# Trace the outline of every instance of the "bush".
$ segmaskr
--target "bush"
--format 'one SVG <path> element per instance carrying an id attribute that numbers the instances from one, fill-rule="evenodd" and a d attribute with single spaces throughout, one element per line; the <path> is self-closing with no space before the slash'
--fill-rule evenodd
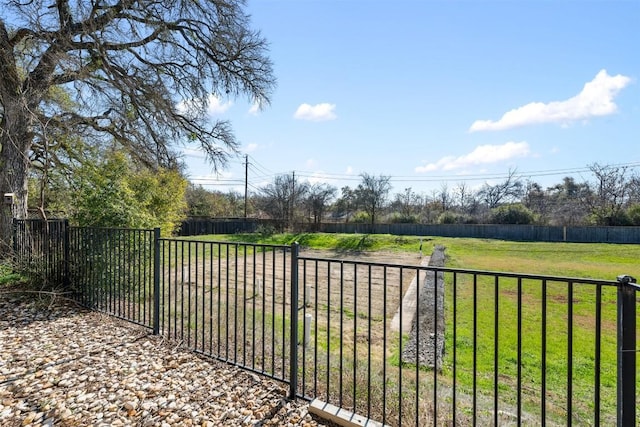
<path id="1" fill-rule="evenodd" d="M 535 216 L 532 211 L 531 211 L 522 204 L 513 204 L 509 205 L 506 205 L 496 208 L 491 211 L 490 222 L 494 224 L 517 224 L 521 225 L 532 224 L 535 220 Z"/>
<path id="2" fill-rule="evenodd" d="M 267 238 L 272 236 L 276 234 L 276 230 L 274 226 L 270 224 L 261 224 L 256 227 L 255 233 L 259 234 L 262 238 Z"/>
<path id="3" fill-rule="evenodd" d="M 446 211 L 439 215 L 437 222 L 439 224 L 464 224 L 473 223 L 472 218 L 468 215 L 463 214 L 450 211 Z"/>
<path id="4" fill-rule="evenodd" d="M 154 171 L 138 167 L 122 154 L 113 152 L 98 164 L 87 163 L 78 170 L 75 177 L 77 190 L 74 194 L 74 209 L 71 214 L 72 223 L 82 226 L 135 228 L 147 228 L 160 227 L 163 235 L 171 235 L 177 230 L 185 216 L 186 209 L 185 194 L 187 182 L 177 171 L 162 169 Z"/>
<path id="5" fill-rule="evenodd" d="M 410 214 L 404 214 L 396 212 L 393 212 L 388 219 L 389 223 L 409 224 L 413 224 L 418 222 L 418 218 L 414 215 Z"/>
<path id="6" fill-rule="evenodd" d="M 21 275 L 13 271 L 14 269 L 8 261 L 4 261 L 0 260 L 0 286 L 15 283 L 20 281 L 23 279 Z"/>
<path id="7" fill-rule="evenodd" d="M 630 225 L 636 226 L 640 226 L 640 204 L 635 204 L 628 208 L 626 213 Z"/>
<path id="8" fill-rule="evenodd" d="M 361 211 L 355 214 L 352 218 L 352 222 L 355 223 L 370 223 L 371 221 L 369 214 L 365 212 Z"/>
<path id="9" fill-rule="evenodd" d="M 633 221 L 628 215 L 628 211 L 619 210 L 614 212 L 608 209 L 604 208 L 605 209 L 595 209 L 589 216 L 589 223 L 594 225 L 601 226 L 626 226 L 633 225 Z"/>

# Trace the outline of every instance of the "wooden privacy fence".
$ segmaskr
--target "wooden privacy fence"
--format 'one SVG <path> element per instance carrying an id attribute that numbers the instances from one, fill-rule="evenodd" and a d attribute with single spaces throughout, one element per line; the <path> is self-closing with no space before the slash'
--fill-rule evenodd
<path id="1" fill-rule="evenodd" d="M 479 224 L 398 224 L 324 223 L 296 223 L 293 228 L 297 232 L 353 233 L 366 234 L 380 234 L 455 237 L 494 239 L 518 241 L 565 242 L 584 243 L 615 243 L 636 244 L 640 243 L 640 227 L 626 226 L 558 226 Z M 262 227 L 282 232 L 284 226 L 283 221 L 258 219 L 218 218 L 192 218 L 183 222 L 180 231 L 180 236 L 190 236 L 210 234 L 231 234 L 257 231 Z"/>

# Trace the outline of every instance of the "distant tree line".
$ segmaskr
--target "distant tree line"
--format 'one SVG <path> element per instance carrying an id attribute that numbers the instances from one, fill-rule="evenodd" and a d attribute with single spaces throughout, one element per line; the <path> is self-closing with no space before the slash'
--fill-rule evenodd
<path id="1" fill-rule="evenodd" d="M 360 174 L 361 182 L 355 187 L 345 186 L 339 189 L 327 184 L 314 184 L 296 179 L 294 174 L 277 175 L 273 181 L 249 196 L 249 216 L 282 220 L 285 224 L 331 222 L 377 223 L 476 224 L 592 225 L 609 226 L 640 225 L 640 177 L 627 166 L 610 166 L 597 164 L 589 165 L 589 177 L 581 181 L 569 176 L 562 178 L 561 182 L 546 188 L 534 181 L 520 177 L 515 170 L 511 170 L 504 179 L 496 183 L 485 183 L 475 190 L 463 181 L 452 187 L 446 184 L 428 194 L 418 193 L 409 187 L 392 195 L 391 177 L 383 175 Z M 231 202 L 240 200 L 239 194 L 210 192 L 200 187 L 191 186 L 186 190 L 190 216 L 239 216 L 240 210 Z M 202 211 L 205 199 L 212 202 Z"/>
<path id="2" fill-rule="evenodd" d="M 29 180 L 30 192 L 39 196 L 30 199 L 30 210 L 40 217 L 68 217 L 76 225 L 143 228 L 160 226 L 164 234 L 175 233 L 186 217 L 205 218 L 242 218 L 246 213 L 249 218 L 273 219 L 290 228 L 299 223 L 316 224 L 323 222 L 365 223 L 494 224 L 640 226 L 640 177 L 626 166 L 589 165 L 590 177 L 579 182 L 572 177 L 564 177 L 559 183 L 545 188 L 535 182 L 519 177 L 516 171 L 510 171 L 502 181 L 473 189 L 464 181 L 450 188 L 446 183 L 427 195 L 408 188 L 393 194 L 390 176 L 362 173 L 358 185 L 338 188 L 325 183 L 310 183 L 296 178 L 293 173 L 276 176 L 272 182 L 249 194 L 247 199 L 236 191 L 223 192 L 206 190 L 203 186 L 191 184 L 179 168 L 163 168 L 149 169 L 113 146 L 86 156 L 83 162 L 68 173 L 63 169 L 36 169 Z"/>

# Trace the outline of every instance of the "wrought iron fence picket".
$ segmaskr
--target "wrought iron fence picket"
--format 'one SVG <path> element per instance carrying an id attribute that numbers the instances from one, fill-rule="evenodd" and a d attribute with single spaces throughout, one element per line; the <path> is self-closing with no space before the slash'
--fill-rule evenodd
<path id="1" fill-rule="evenodd" d="M 83 305 L 134 322 L 177 341 L 199 353 L 284 382 L 289 385 L 288 398 L 321 399 L 388 425 L 485 424 L 548 422 L 634 425 L 640 421 L 636 412 L 637 371 L 636 366 L 636 283 L 631 276 L 621 276 L 616 281 L 582 279 L 322 258 L 305 255 L 297 244 L 285 246 L 170 238 L 161 238 L 159 230 L 103 229 L 71 226 L 65 221 L 47 223 L 15 220 L 13 224 L 13 254 L 16 264 L 74 291 L 74 298 Z M 402 304 L 412 276 L 417 281 L 415 315 Z M 602 334 L 614 315 L 612 303 L 616 301 L 617 337 Z M 420 306 L 425 299 L 432 301 L 433 319 Z M 399 331 L 391 330 L 391 318 L 398 307 Z M 613 364 L 616 360 L 616 379 L 604 375 Z M 407 318 L 413 319 L 413 332 L 403 331 Z M 431 366 L 421 358 L 433 351 Z M 586 341 L 590 354 L 577 353 Z M 593 329 L 585 327 L 584 316 L 589 316 Z M 438 362 L 440 339 L 444 349 Z"/>

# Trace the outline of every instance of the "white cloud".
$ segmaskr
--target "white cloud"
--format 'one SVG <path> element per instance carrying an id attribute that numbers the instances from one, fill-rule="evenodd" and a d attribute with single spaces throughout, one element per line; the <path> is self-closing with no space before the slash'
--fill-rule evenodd
<path id="1" fill-rule="evenodd" d="M 322 170 L 316 170 L 308 176 L 307 180 L 310 184 L 325 183 L 333 185 L 339 185 L 344 178 L 342 176 L 331 173 L 327 173 Z M 312 160 L 307 162 L 307 167 L 311 163 L 315 164 L 316 162 Z M 351 167 L 349 170 L 348 174 L 351 174 Z"/>
<path id="2" fill-rule="evenodd" d="M 345 172 L 348 175 L 352 175 L 353 173 L 353 168 L 352 166 L 348 166 Z"/>
<path id="3" fill-rule="evenodd" d="M 334 181 L 335 179 L 326 174 L 325 172 L 321 171 L 316 171 L 309 177 L 308 178 L 309 183 L 313 184 L 330 183 Z"/>
<path id="4" fill-rule="evenodd" d="M 197 110 L 197 106 L 196 102 L 192 100 L 191 100 L 186 101 L 184 100 L 179 102 L 176 106 L 177 110 L 180 114 L 194 116 Z"/>
<path id="5" fill-rule="evenodd" d="M 212 116 L 221 114 L 225 112 L 233 105 L 233 101 L 222 102 L 219 98 L 212 94 L 207 97 L 206 105 L 202 105 L 200 100 L 193 99 L 180 101 L 176 106 L 178 111 L 182 114 L 193 116 L 197 116 L 202 107 L 205 107 L 208 115 Z"/>
<path id="6" fill-rule="evenodd" d="M 212 94 L 208 98 L 208 102 L 207 111 L 210 116 L 222 114 L 225 112 L 233 105 L 233 101 L 222 102 L 219 98 Z"/>
<path id="7" fill-rule="evenodd" d="M 259 146 L 255 143 L 250 143 L 245 147 L 243 151 L 246 153 L 248 153 L 253 152 L 257 150 Z"/>
<path id="8" fill-rule="evenodd" d="M 482 145 L 477 147 L 471 152 L 465 155 L 457 157 L 453 156 L 447 156 L 442 158 L 436 162 L 416 167 L 415 172 L 422 173 L 436 171 L 447 171 L 457 169 L 462 169 L 467 167 L 485 164 L 495 163 L 515 158 L 528 156 L 530 152 L 529 146 L 527 142 L 508 142 L 502 145 Z"/>
<path id="9" fill-rule="evenodd" d="M 261 107 L 259 102 L 254 102 L 248 111 L 249 114 L 252 115 L 257 116 L 259 113 Z"/>
<path id="10" fill-rule="evenodd" d="M 334 120 L 338 117 L 337 116 L 334 111 L 336 107 L 336 104 L 322 103 L 311 106 L 313 105 L 303 103 L 298 108 L 294 114 L 294 119 L 313 121 L 318 121 L 316 122 Z"/>
<path id="11" fill-rule="evenodd" d="M 574 121 L 584 120 L 594 117 L 610 115 L 616 112 L 617 106 L 613 101 L 618 92 L 628 85 L 632 81 L 629 77 L 621 75 L 611 76 L 603 68 L 592 81 L 586 83 L 579 94 L 564 101 L 556 101 L 548 103 L 533 102 L 507 112 L 497 121 L 487 120 L 477 120 L 470 127 L 469 132 L 503 130 L 531 124 L 552 123 L 560 123 L 563 127 Z"/>

